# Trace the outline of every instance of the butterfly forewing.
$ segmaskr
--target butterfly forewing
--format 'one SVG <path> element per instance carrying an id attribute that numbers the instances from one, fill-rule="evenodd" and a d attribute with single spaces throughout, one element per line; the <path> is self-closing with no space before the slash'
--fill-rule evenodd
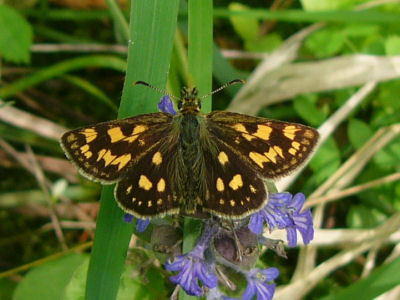
<path id="1" fill-rule="evenodd" d="M 73 161 L 82 174 L 90 179 L 99 181 L 103 183 L 112 183 L 118 181 L 133 165 L 139 161 L 142 156 L 159 143 L 161 138 L 169 133 L 172 115 L 164 113 L 154 113 L 152 114 L 142 115 L 120 120 L 101 123 L 92 126 L 80 128 L 67 132 L 61 137 L 61 144 L 68 157 Z"/>
<path id="2" fill-rule="evenodd" d="M 156 147 L 146 153 L 124 177 L 117 185 L 115 191 L 115 196 L 121 208 L 137 217 L 143 218 L 159 216 L 163 216 L 167 214 L 177 214 L 179 211 L 179 205 L 178 196 L 172 191 L 171 177 L 168 166 L 171 153 L 177 150 L 175 144 L 170 147 L 160 147 L 159 145 L 165 145 L 166 137 L 164 137 Z"/>
<path id="3" fill-rule="evenodd" d="M 213 112 L 207 115 L 207 125 L 211 135 L 216 139 L 222 141 L 229 147 L 252 168 L 257 171 L 265 178 L 274 178 L 286 175 L 303 163 L 312 151 L 318 140 L 318 134 L 316 130 L 310 127 L 299 124 L 266 119 L 228 112 Z"/>
<path id="4" fill-rule="evenodd" d="M 220 140 L 213 139 L 218 151 L 214 152 L 207 149 L 204 150 L 205 165 L 207 169 L 206 178 L 208 192 L 202 203 L 203 210 L 222 217 L 235 219 L 236 218 L 242 218 L 262 208 L 267 201 L 267 193 L 262 180 L 255 170 L 251 168 L 249 164 L 243 160 Z"/>

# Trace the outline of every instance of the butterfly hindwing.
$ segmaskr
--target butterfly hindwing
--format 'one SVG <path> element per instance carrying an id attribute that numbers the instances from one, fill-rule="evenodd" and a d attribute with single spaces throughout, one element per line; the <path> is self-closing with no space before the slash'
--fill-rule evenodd
<path id="1" fill-rule="evenodd" d="M 248 163 L 244 161 L 220 140 L 212 139 L 216 146 L 217 151 L 210 151 L 210 148 L 204 150 L 204 160 L 207 171 L 205 173 L 208 191 L 201 205 L 203 210 L 222 217 L 235 219 L 247 216 L 263 207 L 268 199 L 266 189 L 262 180 L 257 173 Z"/>
<path id="2" fill-rule="evenodd" d="M 162 137 L 169 133 L 172 117 L 170 114 L 162 113 L 152 113 L 119 120 L 95 124 L 96 125 L 76 129 L 65 133 L 61 139 L 61 144 L 67 155 L 77 167 L 81 173 L 90 179 L 99 181 L 103 183 L 112 183 L 118 181 L 144 154 L 157 145 Z"/>
<path id="3" fill-rule="evenodd" d="M 240 157 L 265 178 L 274 178 L 286 175 L 301 165 L 306 159 L 312 151 L 318 140 L 318 132 L 314 129 L 304 125 L 260 118 L 229 112 L 220 112 L 216 111 L 207 115 L 207 125 L 210 135 L 226 144 Z"/>
<path id="4" fill-rule="evenodd" d="M 156 147 L 149 151 L 131 168 L 123 179 L 117 183 L 115 190 L 115 197 L 120 207 L 125 211 L 137 217 L 142 218 L 161 216 L 168 214 L 177 214 L 179 211 L 179 205 L 178 196 L 173 193 L 170 172 L 168 165 L 171 154 L 176 150 L 176 144 L 171 147 L 161 147 L 158 145 L 165 145 L 165 141 L 168 137 L 164 137 Z"/>

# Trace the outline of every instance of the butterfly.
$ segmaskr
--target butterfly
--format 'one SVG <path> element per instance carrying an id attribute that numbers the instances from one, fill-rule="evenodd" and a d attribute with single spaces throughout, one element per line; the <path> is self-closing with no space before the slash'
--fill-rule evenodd
<path id="1" fill-rule="evenodd" d="M 85 177 L 106 184 L 116 183 L 114 194 L 118 204 L 124 211 L 142 219 L 178 214 L 190 215 L 200 211 L 225 219 L 241 219 L 261 209 L 268 202 L 268 191 L 264 180 L 272 180 L 287 175 L 302 164 L 313 151 L 319 136 L 315 129 L 299 124 L 268 119 L 223 111 L 216 111 L 206 114 L 201 113 L 201 99 L 196 88 L 183 88 L 178 103 L 178 113 L 174 115 L 166 112 L 159 112 L 135 116 L 123 119 L 100 123 L 66 132 L 61 138 L 61 145 L 67 156 Z M 142 81 L 136 83 L 151 86 Z"/>

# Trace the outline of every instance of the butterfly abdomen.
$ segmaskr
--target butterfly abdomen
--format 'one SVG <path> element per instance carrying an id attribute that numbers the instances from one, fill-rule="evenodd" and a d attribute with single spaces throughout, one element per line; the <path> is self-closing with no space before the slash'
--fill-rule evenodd
<path id="1" fill-rule="evenodd" d="M 183 202 L 185 206 L 183 208 L 186 213 L 193 213 L 196 209 L 197 199 L 201 199 L 202 195 L 201 178 L 202 169 L 204 166 L 201 146 L 200 141 L 200 126 L 198 118 L 195 114 L 183 114 L 180 125 L 181 127 L 179 141 L 179 146 L 184 164 L 184 173 L 182 185 L 184 188 L 182 188 L 184 200 Z"/>

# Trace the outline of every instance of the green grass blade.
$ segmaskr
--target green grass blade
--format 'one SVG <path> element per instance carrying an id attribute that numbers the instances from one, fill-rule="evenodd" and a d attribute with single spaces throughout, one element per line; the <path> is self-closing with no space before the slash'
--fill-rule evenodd
<path id="1" fill-rule="evenodd" d="M 153 90 L 138 86 L 133 88 L 132 83 L 137 80 L 143 80 L 164 88 L 166 80 L 176 25 L 178 6 L 177 0 L 138 0 L 132 2 L 131 11 L 130 35 L 131 39 L 129 44 L 128 65 L 119 113 L 119 117 L 125 117 L 135 114 L 156 111 L 160 95 Z M 103 188 L 94 244 L 91 256 L 87 279 L 86 300 L 111 300 L 116 298 L 121 276 L 125 263 L 126 253 L 133 228 L 132 224 L 125 224 L 122 220 L 124 213 L 117 205 L 113 198 L 113 186 L 108 186 Z"/>
<path id="2" fill-rule="evenodd" d="M 40 70 L 27 77 L 25 77 L 1 88 L 0 89 L 0 97 L 4 99 L 12 96 L 19 92 L 23 91 L 25 89 L 33 86 L 49 79 L 54 78 L 72 71 L 89 67 L 100 67 L 109 68 L 123 72 L 126 70 L 126 62 L 122 59 L 118 57 L 109 55 L 94 55 L 92 56 L 78 57 L 61 62 Z"/>
<path id="3" fill-rule="evenodd" d="M 111 15 L 115 25 L 115 29 L 122 39 L 125 42 L 129 41 L 129 26 L 125 18 L 118 5 L 117 1 L 113 0 L 106 0 L 106 2 L 110 10 Z"/>

